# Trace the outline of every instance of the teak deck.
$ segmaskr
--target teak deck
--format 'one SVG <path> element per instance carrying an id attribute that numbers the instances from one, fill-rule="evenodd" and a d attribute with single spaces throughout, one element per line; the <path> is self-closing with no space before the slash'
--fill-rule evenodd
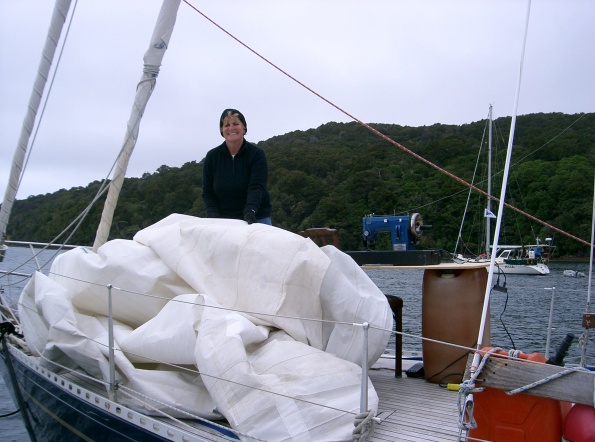
<path id="1" fill-rule="evenodd" d="M 443 441 L 458 441 L 459 430 L 457 421 L 458 417 L 457 401 L 458 397 L 458 391 L 450 391 L 436 384 L 430 383 L 423 379 L 407 378 L 404 373 L 402 378 L 394 378 L 394 364 L 392 369 L 386 368 L 374 368 L 369 372 L 369 376 L 380 399 L 379 411 L 389 415 L 382 423 L 377 424 L 373 435 L 369 440 L 377 442 L 400 441 L 436 442 Z M 375 367 L 382 366 L 380 361 Z"/>

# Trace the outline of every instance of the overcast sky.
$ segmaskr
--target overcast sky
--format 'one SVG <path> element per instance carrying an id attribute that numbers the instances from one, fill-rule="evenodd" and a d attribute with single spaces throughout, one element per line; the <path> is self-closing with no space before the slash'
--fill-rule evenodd
<path id="1" fill-rule="evenodd" d="M 364 122 L 415 126 L 470 123 L 486 118 L 489 104 L 493 104 L 495 118 L 513 113 L 527 9 L 527 0 L 237 0 L 215 1 L 190 0 L 195 7 L 247 45 L 322 96 Z M 296 130 L 307 130 L 332 121 L 347 122 L 351 119 L 264 62 L 182 2 L 176 26 L 155 89 L 142 122 L 137 146 L 129 164 L 128 177 L 154 172 L 162 165 L 178 167 L 191 160 L 200 161 L 209 149 L 223 142 L 217 124 L 223 108 L 235 107 L 244 113 L 248 126 L 247 140 L 257 142 Z M 67 189 L 106 177 L 122 143 L 142 65 L 161 0 L 79 0 L 52 94 L 17 199 Z M 542 112 L 595 112 L 595 0 L 533 0 L 518 111 L 519 115 Z M 4 196 L 8 174 L 45 40 L 53 6 L 50 0 L 0 0 L 0 198 Z"/>

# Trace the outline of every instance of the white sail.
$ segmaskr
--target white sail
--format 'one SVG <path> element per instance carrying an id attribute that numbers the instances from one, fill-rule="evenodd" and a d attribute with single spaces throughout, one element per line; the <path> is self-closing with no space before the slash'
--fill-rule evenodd
<path id="1" fill-rule="evenodd" d="M 149 99 L 153 91 L 163 58 L 173 31 L 179 6 L 181 0 L 164 0 L 155 27 L 148 49 L 144 56 L 144 65 L 142 75 L 137 87 L 136 95 L 127 127 L 123 145 L 119 155 L 105 203 L 100 223 L 98 227 L 93 248 L 94 252 L 107 241 L 118 197 L 125 177 L 129 159 L 134 149 L 138 137 L 140 122 Z"/>
<path id="2" fill-rule="evenodd" d="M 28 148 L 30 137 L 34 127 L 36 117 L 45 88 L 56 50 L 70 6 L 72 0 L 56 0 L 51 21 L 34 85 L 29 101 L 26 115 L 24 119 L 19 140 L 13 158 L 9 180 L 0 212 L 0 251 L 6 247 L 4 243 L 7 225 L 18 190 Z M 4 254 L 0 253 L 0 262 Z"/>

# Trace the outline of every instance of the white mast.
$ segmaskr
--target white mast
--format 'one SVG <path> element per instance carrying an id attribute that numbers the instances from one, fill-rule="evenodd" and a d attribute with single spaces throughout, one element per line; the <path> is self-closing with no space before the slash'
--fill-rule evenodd
<path id="1" fill-rule="evenodd" d="M 525 24 L 525 29 L 523 41 L 514 103 L 510 130 L 507 148 L 507 152 L 500 196 L 499 208 L 493 240 L 494 250 L 497 248 L 504 207 L 508 177 L 510 166 L 516 122 L 524 61 L 524 57 L 526 45 L 531 7 L 531 0 L 528 0 Z M 492 289 L 493 276 L 495 265 L 495 253 L 490 257 L 490 262 L 482 312 L 477 341 L 477 350 L 479 350 L 484 346 L 483 339 L 489 313 L 490 293 Z M 481 358 L 480 352 L 475 351 L 471 365 L 471 376 L 474 377 Z M 473 392 L 465 398 L 464 410 L 473 410 Z M 459 424 L 462 432 L 465 428 L 461 420 Z"/>
<path id="2" fill-rule="evenodd" d="M 124 179 L 129 159 L 135 146 L 138 135 L 140 122 L 149 99 L 154 88 L 164 54 L 168 46 L 175 22 L 180 0 L 164 0 L 155 27 L 148 49 L 144 56 L 144 64 L 142 76 L 138 84 L 136 95 L 127 127 L 123 146 L 118 157 L 116 166 L 105 203 L 100 223 L 97 231 L 93 248 L 94 252 L 107 241 L 117 201 Z"/>
<path id="3" fill-rule="evenodd" d="M 594 249 L 595 245 L 595 175 L 594 177 L 594 185 L 592 213 L 591 241 L 590 248 L 589 271 L 588 279 L 587 300 L 585 314 L 590 313 L 591 297 L 591 290 L 592 282 Z M 581 352 L 581 360 L 580 364 L 582 367 L 586 367 L 586 353 L 587 345 L 583 345 Z M 589 342 L 589 330 L 590 329 L 586 328 L 581 339 L 584 338 L 584 342 Z"/>
<path id="4" fill-rule="evenodd" d="M 26 115 L 24 119 L 18 143 L 14 153 L 9 180 L 0 212 L 0 262 L 3 258 L 3 252 L 6 248 L 5 243 L 6 228 L 9 220 L 13 204 L 16 198 L 31 134 L 33 130 L 38 109 L 40 105 L 54 57 L 56 49 L 70 6 L 71 0 L 56 0 L 51 21 L 34 85 L 29 101 Z"/>
<path id="5" fill-rule="evenodd" d="M 488 184 L 487 191 L 488 195 L 492 195 L 492 171 L 492 127 L 492 106 L 490 103 L 489 110 L 489 124 L 488 151 Z M 491 217 L 491 199 L 489 196 L 487 199 L 486 234 L 486 248 L 485 252 L 487 257 L 491 256 L 490 255 Z"/>
<path id="6" fill-rule="evenodd" d="M 521 57 L 518 76 L 517 85 L 513 109 L 504 171 L 500 196 L 499 208 L 493 240 L 494 249 L 497 248 L 504 209 L 507 185 L 513 146 L 520 91 L 524 61 L 524 57 L 527 39 L 529 21 L 531 5 L 531 0 L 528 0 L 525 27 L 525 31 L 521 53 Z M 495 265 L 495 253 L 491 258 L 484 300 L 484 304 L 478 337 L 478 351 L 483 346 L 482 340 L 488 314 L 489 303 Z M 477 366 L 478 360 L 474 359 L 474 365 Z M 479 359 L 479 355 L 477 352 L 474 357 Z"/>

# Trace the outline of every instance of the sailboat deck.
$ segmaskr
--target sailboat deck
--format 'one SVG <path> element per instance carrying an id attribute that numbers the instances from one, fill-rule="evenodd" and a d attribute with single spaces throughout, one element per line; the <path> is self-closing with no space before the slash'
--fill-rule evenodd
<path id="1" fill-rule="evenodd" d="M 373 435 L 367 440 L 374 442 L 414 442 L 429 442 L 458 441 L 457 408 L 457 392 L 448 390 L 440 385 L 427 382 L 423 379 L 407 377 L 404 372 L 401 378 L 395 377 L 394 358 L 381 358 L 368 373 L 371 381 L 379 397 L 379 416 L 383 421 L 376 425 Z M 213 429 L 206 427 L 195 420 L 183 419 L 177 422 L 168 418 L 153 416 L 153 419 L 184 430 L 192 427 L 204 440 L 223 441 L 237 440 L 234 436 L 228 437 Z M 99 395 L 105 396 L 105 389 L 100 385 L 94 385 L 87 379 L 82 379 L 72 373 L 64 376 L 73 379 Z M 413 364 L 409 361 L 403 361 L 403 371 Z"/>
<path id="2" fill-rule="evenodd" d="M 422 379 L 409 378 L 404 375 L 401 379 L 394 376 L 394 369 L 383 368 L 386 364 L 380 364 L 382 368 L 374 368 L 368 374 L 380 399 L 379 410 L 383 422 L 376 425 L 373 435 L 367 440 L 374 442 L 429 442 L 458 441 L 457 410 L 457 391 L 449 391 L 445 388 L 428 382 Z M 196 422 L 183 421 L 188 425 L 208 431 L 204 426 Z M 219 436 L 215 440 L 232 440 Z M 175 426 L 175 422 L 167 421 Z"/>
<path id="3" fill-rule="evenodd" d="M 388 412 L 389 416 L 381 424 L 377 424 L 373 435 L 370 440 L 378 442 L 387 441 L 416 441 L 421 442 L 454 441 L 458 440 L 457 411 L 457 391 L 449 391 L 445 388 L 428 382 L 422 379 L 409 378 L 405 376 L 395 379 L 393 370 L 375 369 L 368 374 L 380 398 L 379 412 Z"/>

